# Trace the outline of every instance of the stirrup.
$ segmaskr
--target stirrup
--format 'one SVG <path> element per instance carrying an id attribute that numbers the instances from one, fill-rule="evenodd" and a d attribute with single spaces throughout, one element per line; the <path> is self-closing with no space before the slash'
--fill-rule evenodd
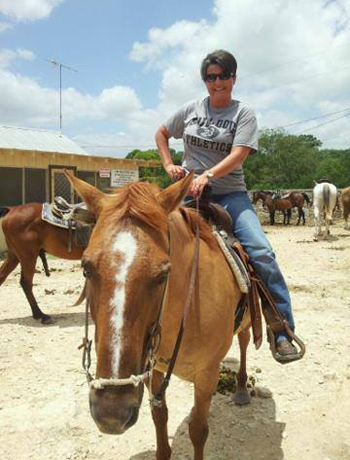
<path id="1" fill-rule="evenodd" d="M 268 341 L 270 345 L 270 349 L 273 357 L 276 361 L 282 364 L 286 364 L 292 362 L 302 359 L 304 355 L 306 350 L 305 345 L 301 339 L 296 336 L 290 328 L 286 320 L 282 320 L 285 327 L 285 331 L 290 339 L 296 343 L 299 347 L 300 351 L 294 355 L 290 355 L 284 356 L 281 355 L 277 352 L 276 347 L 275 336 L 270 326 L 267 324 L 267 329 Z"/>

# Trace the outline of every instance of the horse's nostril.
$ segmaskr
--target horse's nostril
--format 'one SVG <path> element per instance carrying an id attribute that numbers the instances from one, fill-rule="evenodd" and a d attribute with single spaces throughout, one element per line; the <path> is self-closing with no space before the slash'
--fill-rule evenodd
<path id="1" fill-rule="evenodd" d="M 128 420 L 125 425 L 125 427 L 126 429 L 134 425 L 136 422 L 138 418 L 139 411 L 139 407 L 137 406 L 131 406 L 130 409 L 130 416 Z"/>

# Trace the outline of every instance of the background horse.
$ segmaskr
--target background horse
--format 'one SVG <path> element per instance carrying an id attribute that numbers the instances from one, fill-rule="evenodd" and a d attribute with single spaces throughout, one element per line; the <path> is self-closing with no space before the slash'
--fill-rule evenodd
<path id="1" fill-rule="evenodd" d="M 0 229 L 0 240 L 4 244 L 3 250 L 7 250 L 7 257 L 0 267 L 0 285 L 5 281 L 8 276 L 17 266 L 20 262 L 21 270 L 20 284 L 30 305 L 34 319 L 40 319 L 42 323 L 49 323 L 51 319 L 50 316 L 42 312 L 38 305 L 33 293 L 33 279 L 38 255 L 42 257 L 43 251 L 60 258 L 73 260 L 77 260 L 81 258 L 84 248 L 73 245 L 70 253 L 68 249 L 69 245 L 69 230 L 52 225 L 47 222 L 42 220 L 41 216 L 42 210 L 42 204 L 38 203 L 30 203 L 28 204 L 5 208 L 1 208 Z"/>
<path id="2" fill-rule="evenodd" d="M 305 202 L 308 207 L 310 203 L 310 200 L 307 194 L 303 192 L 302 192 L 293 191 L 289 193 L 288 197 L 292 204 L 292 205 L 298 209 L 298 218 L 297 225 L 301 224 L 300 223 L 300 220 L 303 219 L 303 225 L 305 225 L 305 213 L 303 209 Z"/>
<path id="3" fill-rule="evenodd" d="M 349 229 L 348 222 L 348 217 L 350 213 L 350 187 L 347 187 L 342 190 L 341 194 L 341 198 L 343 210 L 344 223 L 344 227 L 345 229 Z"/>
<path id="4" fill-rule="evenodd" d="M 284 218 L 283 224 L 289 224 L 290 222 L 291 212 L 292 208 L 296 207 L 298 211 L 298 216 L 297 225 L 299 225 L 302 218 L 303 222 L 303 225 L 305 225 L 305 214 L 303 208 L 305 203 L 309 206 L 310 200 L 307 194 L 302 192 L 293 191 L 286 195 L 280 198 L 275 198 L 273 192 L 265 191 L 258 191 L 253 193 L 253 202 L 255 205 L 260 198 L 265 206 L 268 208 L 270 215 L 270 224 L 274 226 L 275 220 L 275 212 L 278 210 L 283 212 Z"/>
<path id="5" fill-rule="evenodd" d="M 337 189 L 335 185 L 327 182 L 323 182 L 316 185 L 313 190 L 313 201 L 314 213 L 315 229 L 314 240 L 317 241 L 319 236 L 322 234 L 321 225 L 322 213 L 324 213 L 325 226 L 325 230 L 326 238 L 330 236 L 329 226 L 332 221 L 332 216 L 334 208 L 336 204 L 337 196 Z"/>
<path id="6" fill-rule="evenodd" d="M 115 194 L 108 195 L 67 173 L 75 189 L 94 213 L 97 221 L 88 246 L 83 255 L 82 264 L 87 281 L 86 295 L 96 327 L 95 332 L 97 361 L 96 378 L 91 380 L 89 394 L 91 414 L 100 431 L 110 434 L 121 434 L 136 423 L 143 394 L 141 381 L 144 380 L 148 356 L 155 353 L 156 363 L 148 385 L 151 394 L 157 394 L 174 349 L 177 334 L 183 317 L 189 283 L 191 276 L 196 243 L 194 233 L 197 223 L 200 228 L 200 249 L 194 293 L 188 314 L 174 372 L 180 378 L 194 383 L 195 398 L 189 424 L 189 432 L 194 448 L 195 460 L 202 460 L 204 447 L 208 432 L 208 414 L 212 396 L 216 390 L 221 362 L 230 347 L 233 336 L 235 311 L 241 296 L 237 283 L 207 224 L 195 212 L 188 210 L 175 210 L 188 191 L 194 173 L 162 191 L 154 185 L 143 183 L 131 183 Z M 171 455 L 167 432 L 168 412 L 164 398 L 159 405 L 152 405 L 152 413 L 157 435 L 157 459 L 168 460 Z M 249 339 L 248 327 L 250 319 L 245 316 L 244 325 L 239 335 L 241 354 L 241 364 L 238 376 L 239 391 L 236 400 L 239 404 L 250 402 L 246 387 L 246 373 L 245 354 Z M 161 324 L 161 335 L 156 332 Z"/>
<path id="7" fill-rule="evenodd" d="M 269 212 L 270 221 L 270 225 L 275 225 L 275 211 L 282 211 L 284 217 L 283 224 L 289 224 L 291 215 L 292 204 L 290 200 L 282 199 L 277 199 L 273 198 L 273 192 L 265 191 L 258 191 L 253 193 L 253 202 L 255 205 L 260 198 L 263 203 L 263 205 L 267 207 Z"/>

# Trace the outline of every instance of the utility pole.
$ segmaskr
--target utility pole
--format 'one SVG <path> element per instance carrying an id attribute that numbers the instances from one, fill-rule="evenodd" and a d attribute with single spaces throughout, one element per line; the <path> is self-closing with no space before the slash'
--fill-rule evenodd
<path id="1" fill-rule="evenodd" d="M 62 134 L 62 68 L 75 72 L 77 72 L 77 70 L 71 67 L 67 66 L 60 62 L 55 59 L 51 58 L 53 59 L 44 59 L 48 62 L 58 67 L 59 69 L 59 121 L 60 131 Z"/>

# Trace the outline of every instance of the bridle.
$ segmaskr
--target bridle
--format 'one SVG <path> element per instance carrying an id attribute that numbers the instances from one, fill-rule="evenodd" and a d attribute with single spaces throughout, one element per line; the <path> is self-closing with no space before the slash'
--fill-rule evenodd
<path id="1" fill-rule="evenodd" d="M 79 349 L 83 348 L 82 366 L 84 368 L 88 384 L 90 389 L 102 389 L 109 386 L 119 386 L 132 385 L 136 387 L 143 383 L 152 376 L 153 369 L 156 363 L 155 356 L 157 350 L 160 342 L 161 332 L 161 319 L 167 297 L 169 278 L 169 274 L 167 274 L 163 291 L 161 305 L 156 320 L 151 329 L 145 350 L 145 356 L 146 368 L 143 373 L 136 375 L 132 375 L 127 378 L 94 378 L 90 372 L 91 360 L 91 353 L 92 341 L 89 337 L 89 320 L 90 302 L 88 298 L 86 299 L 85 306 L 85 336 L 83 337 L 82 344 L 77 348 Z M 170 239 L 169 241 L 169 252 L 170 250 Z"/>
<path id="2" fill-rule="evenodd" d="M 94 378 L 90 372 L 91 360 L 91 352 L 92 340 L 90 340 L 88 335 L 90 302 L 87 296 L 85 306 L 85 335 L 79 349 L 83 348 L 82 366 L 84 368 L 89 388 L 99 390 L 111 386 L 121 386 L 132 385 L 136 388 L 147 380 L 151 381 L 156 361 L 155 356 L 160 343 L 161 335 L 161 321 L 162 315 L 167 298 L 169 279 L 169 274 L 167 274 L 160 307 L 157 316 L 156 320 L 152 327 L 147 343 L 144 355 L 146 364 L 143 373 L 136 375 L 132 375 L 127 378 Z M 168 370 L 157 394 L 149 400 L 153 406 L 161 406 L 166 390 L 169 384 L 170 379 L 178 354 L 187 318 L 194 293 L 194 289 L 196 277 L 198 270 L 200 240 L 199 235 L 199 226 L 197 222 L 195 241 L 195 247 L 191 271 L 189 287 L 181 323 L 174 349 L 168 366 Z M 168 253 L 170 258 L 170 231 L 168 228 Z M 199 211 L 199 200 L 197 197 L 196 202 L 197 213 Z M 149 389 L 151 393 L 151 384 Z"/>

